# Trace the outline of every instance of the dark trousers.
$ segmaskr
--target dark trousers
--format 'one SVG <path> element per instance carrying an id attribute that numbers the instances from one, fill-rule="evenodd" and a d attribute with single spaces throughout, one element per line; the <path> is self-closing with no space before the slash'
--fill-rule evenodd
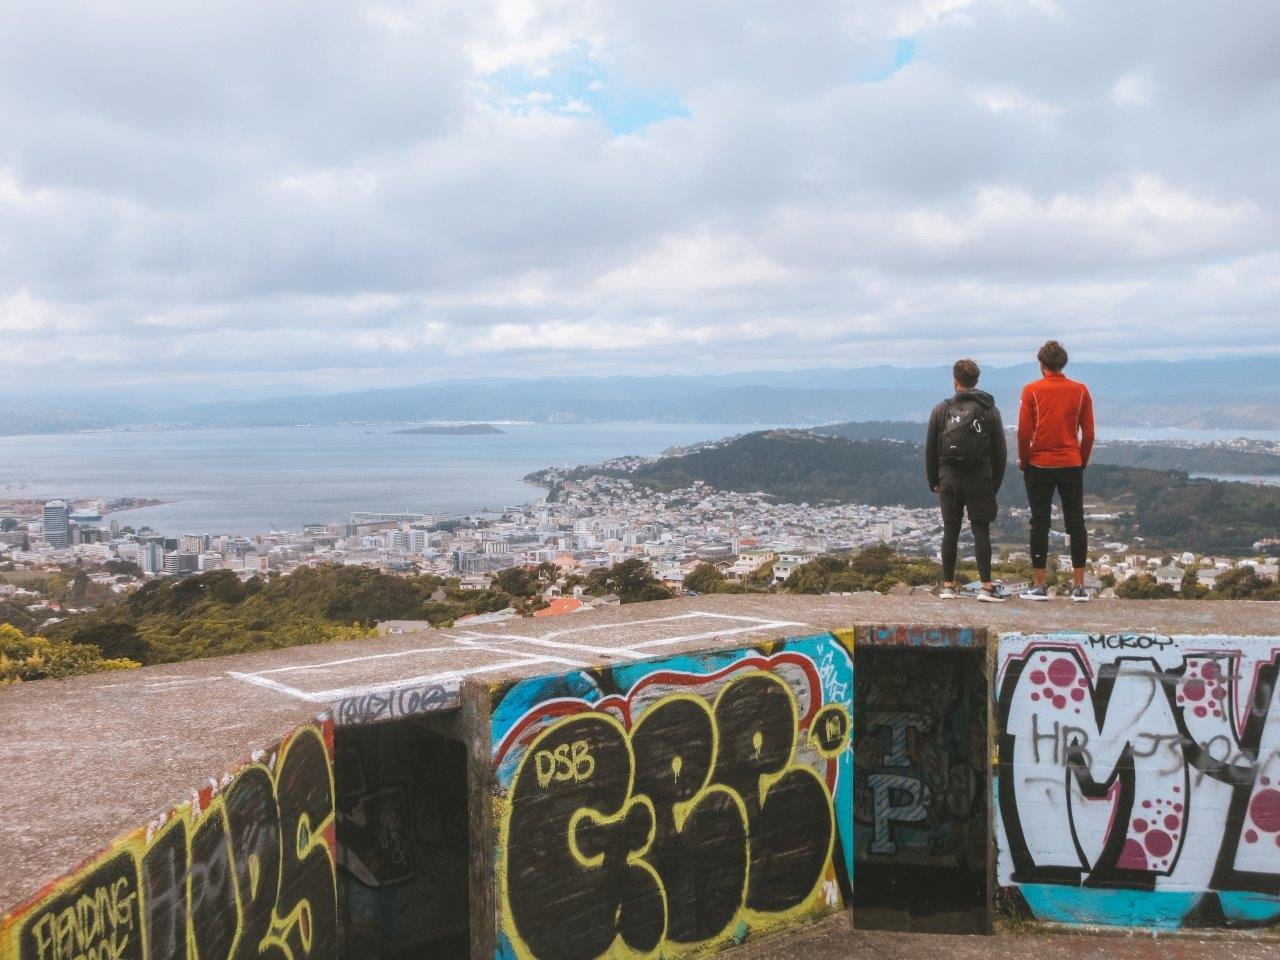
<path id="1" fill-rule="evenodd" d="M 991 580 L 992 551 L 990 537 L 990 524 L 997 514 L 996 490 L 989 475 L 972 477 L 958 476 L 943 476 L 939 489 L 939 499 L 943 522 L 942 558 L 944 581 L 953 583 L 958 551 L 958 542 L 965 513 L 968 513 L 975 546 L 975 556 L 981 581 L 985 583 Z"/>
<path id="2" fill-rule="evenodd" d="M 1028 465 L 1024 472 L 1024 481 L 1031 512 L 1030 535 L 1030 550 L 1032 565 L 1035 569 L 1043 569 L 1047 567 L 1048 545 L 1053 497 L 1056 490 L 1060 499 L 1066 531 L 1070 539 L 1070 549 L 1073 567 L 1082 568 L 1087 560 L 1087 532 L 1084 520 L 1083 499 L 1084 491 L 1083 467 L 1044 468 Z"/>

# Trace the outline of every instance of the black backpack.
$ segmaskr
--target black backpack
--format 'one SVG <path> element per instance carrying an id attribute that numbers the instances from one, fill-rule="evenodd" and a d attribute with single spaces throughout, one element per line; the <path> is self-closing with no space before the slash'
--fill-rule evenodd
<path id="1" fill-rule="evenodd" d="M 941 462 L 955 467 L 976 467 L 989 458 L 990 446 L 991 421 L 987 408 L 976 400 L 967 398 L 953 398 L 945 402 L 944 423 L 939 439 L 939 453 Z"/>

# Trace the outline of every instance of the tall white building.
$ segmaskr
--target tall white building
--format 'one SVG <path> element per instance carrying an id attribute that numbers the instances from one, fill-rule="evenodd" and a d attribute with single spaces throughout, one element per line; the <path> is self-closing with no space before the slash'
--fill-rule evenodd
<path id="1" fill-rule="evenodd" d="M 42 531 L 43 540 L 46 546 L 55 549 L 64 549 L 70 546 L 71 539 L 70 530 L 70 511 L 65 501 L 59 500 L 47 502 L 43 508 Z"/>

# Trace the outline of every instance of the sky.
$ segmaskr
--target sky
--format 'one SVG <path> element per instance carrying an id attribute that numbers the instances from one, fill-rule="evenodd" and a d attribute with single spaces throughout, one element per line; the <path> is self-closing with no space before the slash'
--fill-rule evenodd
<path id="1" fill-rule="evenodd" d="M 224 398 L 408 384 L 458 377 L 705 372 L 944 362 L 966 353 L 992 364 L 1026 360 L 1048 335 L 1088 360 L 1280 353 L 1280 5 L 1271 0 L 1211 4 L 1190 0 L 867 0 L 789 4 L 751 0 L 436 0 L 429 2 L 40 0 L 0 0 L 0 393 L 80 385 Z"/>

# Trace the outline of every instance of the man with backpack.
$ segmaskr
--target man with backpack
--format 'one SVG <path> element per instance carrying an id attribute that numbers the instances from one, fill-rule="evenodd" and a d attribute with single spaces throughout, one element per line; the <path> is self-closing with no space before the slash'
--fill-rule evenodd
<path id="1" fill-rule="evenodd" d="M 981 370 L 972 359 L 961 359 L 953 365 L 955 395 L 937 405 L 929 418 L 926 442 L 926 469 L 929 486 L 939 497 L 944 527 L 942 550 L 944 584 L 939 596 L 946 599 L 955 598 L 955 570 L 960 532 L 966 510 L 974 541 L 981 586 L 977 600 L 1002 603 L 1007 597 L 992 581 L 990 527 L 998 512 L 996 496 L 1006 470 L 1007 454 L 1003 423 L 992 396 L 976 388 Z"/>
<path id="2" fill-rule="evenodd" d="M 1087 387 L 1061 373 L 1069 358 L 1065 349 L 1057 340 L 1047 341 L 1037 353 L 1043 378 L 1027 384 L 1022 391 L 1018 430 L 1018 464 L 1023 473 L 1031 513 L 1030 548 L 1034 586 L 1020 595 L 1024 600 L 1049 600 L 1046 582 L 1048 544 L 1053 496 L 1056 491 L 1060 499 L 1065 526 L 1069 537 L 1073 574 L 1072 601 L 1087 602 L 1091 598 L 1084 586 L 1087 540 L 1083 503 L 1083 479 L 1094 441 L 1094 422 L 1091 396 Z"/>

